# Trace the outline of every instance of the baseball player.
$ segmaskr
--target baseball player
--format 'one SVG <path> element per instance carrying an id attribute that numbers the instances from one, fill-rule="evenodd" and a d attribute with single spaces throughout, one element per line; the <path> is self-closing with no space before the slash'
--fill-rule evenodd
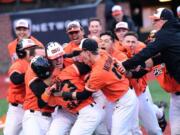
<path id="1" fill-rule="evenodd" d="M 85 86 L 85 87 L 84 91 L 80 92 L 62 92 L 62 97 L 69 99 L 76 99 L 81 100 L 87 98 L 94 92 L 100 89 L 102 90 L 102 91 L 110 102 L 114 103 L 115 105 L 112 118 L 112 127 L 111 134 L 114 135 L 120 134 L 123 135 L 131 134 L 132 130 L 137 126 L 138 126 L 138 107 L 137 98 L 134 92 L 135 91 L 129 90 L 129 84 L 128 79 L 127 79 L 122 75 L 117 72 L 116 71 L 112 57 L 111 57 L 105 52 L 98 53 L 98 46 L 96 41 L 89 39 L 85 39 L 82 44 L 82 48 L 81 57 L 82 57 L 84 62 L 93 68 L 90 74 L 90 77 Z M 85 96 L 82 95 L 87 95 Z M 124 125 L 129 125 L 127 126 Z"/>
<path id="2" fill-rule="evenodd" d="M 100 34 L 100 40 L 99 47 L 101 50 L 99 51 L 105 51 L 111 56 L 120 61 L 123 61 L 127 59 L 127 56 L 122 52 L 118 50 L 116 50 L 115 38 L 114 37 L 110 31 L 106 31 L 106 32 Z M 108 130 L 109 134 L 111 131 L 112 121 L 113 105 L 111 102 L 108 102 L 106 105 L 105 110 L 106 108 L 106 123 Z"/>
<path id="3" fill-rule="evenodd" d="M 30 65 L 28 67 L 25 76 L 25 78 L 26 94 L 23 106 L 24 110 L 25 110 L 23 120 L 23 134 L 25 135 L 29 135 L 29 133 L 33 134 L 34 135 L 45 135 L 49 129 L 52 118 L 51 119 L 51 114 L 54 110 L 54 107 L 49 107 L 41 98 L 42 93 L 44 92 L 46 88 L 50 85 L 49 82 L 51 74 L 52 74 L 53 68 L 52 64 L 45 58 L 42 56 L 35 56 L 31 61 Z"/>
<path id="4" fill-rule="evenodd" d="M 23 111 L 22 105 L 24 101 L 25 97 L 25 89 L 24 76 L 26 71 L 29 64 L 30 54 L 29 56 L 30 49 L 37 45 L 30 39 L 23 39 L 17 44 L 16 49 L 16 53 L 18 57 L 18 60 L 13 63 L 9 69 L 8 73 L 10 80 L 7 99 L 9 103 L 9 106 L 6 119 L 4 131 L 4 135 L 18 135 L 22 129 L 22 120 L 24 113 L 24 109 Z"/>
<path id="5" fill-rule="evenodd" d="M 79 47 L 81 41 L 84 37 L 84 30 L 83 28 L 78 21 L 72 21 L 70 22 L 69 22 L 66 28 L 66 31 L 69 37 L 70 41 L 64 48 L 65 53 L 71 53 L 75 50 L 74 49 Z M 72 58 L 66 58 L 64 61 L 64 65 L 67 66 L 73 64 L 73 62 L 78 60 L 78 57 L 74 57 Z"/>
<path id="6" fill-rule="evenodd" d="M 79 48 L 81 40 L 84 38 L 84 32 L 83 28 L 78 21 L 73 21 L 69 23 L 66 28 L 67 33 L 71 41 L 69 43 L 64 49 L 64 50 L 66 54 L 71 53 L 78 48 Z M 105 97 L 101 92 L 102 91 L 97 91 L 97 92 L 93 94 L 94 98 L 96 101 L 98 105 L 103 106 L 104 106 L 106 102 L 106 98 Z M 73 62 L 78 61 L 83 61 L 80 59 L 82 58 L 78 56 L 76 57 L 70 58 L 66 58 L 64 61 L 64 65 L 67 66 L 73 64 Z M 106 130 L 101 130 L 101 131 L 105 131 Z M 98 130 L 101 128 L 96 129 Z M 99 132 L 100 132 L 100 131 L 96 131 Z"/>
<path id="7" fill-rule="evenodd" d="M 146 81 L 146 76 L 141 77 L 143 78 L 135 79 L 130 79 L 130 83 L 131 85 L 134 89 L 139 100 L 139 117 L 143 125 L 147 131 L 149 135 L 158 134 L 156 135 L 161 135 L 162 133 L 162 132 L 158 124 L 157 118 L 154 110 L 152 104 L 148 98 L 148 96 L 146 92 L 146 88 L 148 87 Z M 136 33 L 132 32 L 129 32 L 125 34 L 122 44 L 126 49 L 128 53 L 128 56 L 131 57 L 137 53 L 142 49 L 144 49 L 140 46 L 138 46 L 138 37 Z M 151 119 L 151 121 L 148 120 Z"/>
<path id="8" fill-rule="evenodd" d="M 102 31 L 102 24 L 100 20 L 101 19 L 95 18 L 90 18 L 88 21 L 88 32 L 89 30 L 88 38 L 89 38 L 96 40 L 99 44 L 99 40 L 100 34 Z"/>
<path id="9" fill-rule="evenodd" d="M 43 44 L 35 38 L 29 34 L 31 34 L 31 30 L 30 26 L 31 27 L 28 21 L 29 20 L 24 19 L 20 19 L 16 21 L 14 27 L 15 33 L 17 37 L 17 38 L 8 44 L 8 48 L 9 54 L 11 58 L 12 63 L 13 62 L 17 59 L 16 48 L 17 44 L 21 39 L 26 38 L 33 40 L 34 43 L 35 41 L 35 44 L 41 47 L 43 47 Z"/>
<path id="10" fill-rule="evenodd" d="M 70 135 L 77 135 L 75 134 L 84 135 L 91 135 L 94 131 L 101 121 L 103 116 L 103 109 L 98 107 L 94 102 L 92 96 L 87 99 L 80 101 L 82 100 L 76 100 L 70 101 L 72 100 L 66 100 L 61 97 L 59 97 L 58 92 L 52 92 L 53 89 L 47 89 L 42 96 L 42 99 L 51 106 L 62 106 L 62 109 L 59 109 L 55 119 L 53 121 L 49 130 L 48 135 L 54 135 L 56 134 L 61 135 L 65 135 L 70 129 Z M 55 80 L 59 80 L 60 85 L 59 89 L 62 91 L 75 91 L 79 92 L 83 90 L 84 88 L 84 80 L 82 80 L 82 76 L 89 72 L 90 70 L 89 66 L 86 65 L 82 63 L 74 63 L 74 64 L 67 67 L 57 74 L 53 74 L 57 79 Z M 57 44 L 53 43 L 47 45 L 47 54 L 48 58 L 55 62 L 55 61 L 59 60 L 59 64 L 63 65 L 63 54 L 64 52 L 61 46 Z"/>

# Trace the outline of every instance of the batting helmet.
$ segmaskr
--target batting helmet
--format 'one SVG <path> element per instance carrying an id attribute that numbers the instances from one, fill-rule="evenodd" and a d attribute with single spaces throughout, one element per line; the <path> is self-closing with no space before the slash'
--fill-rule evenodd
<path id="1" fill-rule="evenodd" d="M 64 55 L 64 51 L 62 46 L 57 42 L 49 42 L 46 46 L 46 55 L 48 59 L 52 60 Z"/>
<path id="2" fill-rule="evenodd" d="M 30 39 L 21 39 L 23 40 L 19 41 L 16 47 L 16 52 L 18 57 L 21 59 L 25 57 L 26 57 L 26 53 L 25 49 L 30 48 L 36 46 L 36 44 Z"/>
<path id="3" fill-rule="evenodd" d="M 51 62 L 46 58 L 42 56 L 38 56 L 34 57 L 31 61 L 31 67 L 32 69 L 36 74 L 39 78 L 43 79 L 47 79 L 51 75 L 53 71 L 53 67 Z"/>

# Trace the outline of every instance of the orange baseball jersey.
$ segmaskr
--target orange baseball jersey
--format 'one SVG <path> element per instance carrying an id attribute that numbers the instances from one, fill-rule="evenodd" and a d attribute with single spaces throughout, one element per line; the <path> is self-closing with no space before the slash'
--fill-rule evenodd
<path id="1" fill-rule="evenodd" d="M 130 83 L 130 84 L 134 89 L 137 96 L 141 95 L 145 90 L 147 85 L 145 78 L 141 77 L 143 78 L 137 79 L 129 79 Z"/>
<path id="2" fill-rule="evenodd" d="M 54 110 L 54 109 L 49 107 L 39 108 L 38 103 L 38 99 L 31 89 L 30 86 L 30 84 L 36 80 L 37 79 L 38 79 L 37 75 L 35 74 L 31 68 L 31 66 L 29 65 L 25 75 L 25 79 L 26 93 L 25 100 L 23 106 L 25 110 L 29 110 L 30 109 L 43 112 L 53 112 Z"/>
<path id="3" fill-rule="evenodd" d="M 113 57 L 120 61 L 124 61 L 127 60 L 127 55 L 126 57 L 125 53 L 122 52 L 114 49 L 114 50 L 111 55 Z"/>
<path id="4" fill-rule="evenodd" d="M 153 72 L 160 85 L 165 91 L 170 93 L 179 92 L 180 90 L 180 84 L 177 84 L 179 83 L 175 80 L 174 79 L 174 78 L 169 75 L 166 68 L 164 64 L 160 64 L 162 65 L 158 65 L 154 67 L 153 68 Z"/>
<path id="5" fill-rule="evenodd" d="M 25 83 L 19 84 L 20 85 L 15 85 L 14 83 L 10 81 L 8 92 L 7 99 L 10 103 L 16 103 L 23 104 L 25 97 Z M 22 59 L 18 59 L 15 63 L 13 63 L 9 69 L 8 74 L 9 77 L 14 73 L 16 72 L 20 74 L 25 74 L 26 71 L 29 64 L 26 60 Z"/>
<path id="6" fill-rule="evenodd" d="M 136 93 L 137 96 L 142 95 L 140 94 L 144 92 L 147 85 L 147 83 L 146 78 L 147 80 L 146 75 L 144 75 L 144 76 L 138 79 L 129 79 L 130 83 L 130 84 L 134 89 Z M 147 46 L 142 42 L 139 41 L 137 46 L 136 46 L 135 50 L 130 50 L 129 48 L 129 51 L 126 47 L 127 51 L 127 54 L 130 59 L 133 55 L 134 55 L 136 54 L 144 48 Z"/>
<path id="7" fill-rule="evenodd" d="M 89 79 L 86 84 L 85 87 L 87 90 L 94 92 L 99 90 L 100 89 L 101 89 L 108 100 L 114 102 L 116 101 L 124 95 L 128 90 L 129 86 L 129 82 L 127 78 L 125 78 L 125 76 L 117 72 L 117 71 L 114 65 L 114 62 L 111 56 L 105 52 L 100 52 L 100 56 L 96 62 L 92 67 L 92 71 L 91 71 Z"/>
<path id="8" fill-rule="evenodd" d="M 11 58 L 15 52 L 16 54 L 16 46 L 18 42 L 18 41 L 17 37 L 16 39 L 8 44 L 8 51 Z M 42 43 L 32 36 L 30 36 L 30 40 L 31 38 L 35 43 L 35 44 L 39 46 L 44 47 Z"/>
<path id="9" fill-rule="evenodd" d="M 125 52 L 125 49 L 122 45 L 117 39 L 115 42 L 115 50 L 117 50 L 121 52 Z"/>
<path id="10" fill-rule="evenodd" d="M 73 52 L 74 50 L 75 49 L 79 47 L 80 46 L 76 44 L 72 41 L 68 43 L 68 44 L 64 49 L 65 53 L 67 53 L 68 54 Z M 65 60 L 64 58 L 64 63 L 65 67 L 69 66 L 69 65 L 73 64 L 73 62 L 72 58 L 66 58 Z"/>
<path id="11" fill-rule="evenodd" d="M 85 84 L 83 79 L 81 79 L 81 77 L 77 68 L 74 64 L 71 65 L 62 70 L 60 74 L 57 74 L 58 77 L 61 82 L 62 90 L 65 91 L 69 91 L 74 92 L 72 91 L 80 92 L 84 90 L 84 88 Z M 69 112 L 76 113 L 82 108 L 92 103 L 94 98 L 90 97 L 88 99 L 80 101 L 81 100 L 77 100 L 67 101 L 63 100 L 63 98 L 56 96 L 47 96 L 45 92 L 44 93 L 42 96 L 43 100 L 49 103 L 47 104 L 51 106 L 57 106 L 55 105 L 61 106 L 65 109 L 69 111 Z"/>

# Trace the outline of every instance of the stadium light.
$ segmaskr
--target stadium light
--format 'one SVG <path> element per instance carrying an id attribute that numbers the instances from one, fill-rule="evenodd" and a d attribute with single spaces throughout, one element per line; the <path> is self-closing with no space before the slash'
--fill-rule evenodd
<path id="1" fill-rule="evenodd" d="M 171 0 L 159 0 L 159 2 L 169 2 L 173 0 Z"/>

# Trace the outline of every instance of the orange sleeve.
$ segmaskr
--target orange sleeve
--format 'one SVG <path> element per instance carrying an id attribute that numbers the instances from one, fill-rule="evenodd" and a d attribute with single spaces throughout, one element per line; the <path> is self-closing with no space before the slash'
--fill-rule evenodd
<path id="1" fill-rule="evenodd" d="M 94 72 L 90 74 L 90 77 L 88 81 L 85 86 L 86 89 L 93 92 L 97 91 L 102 88 L 104 87 L 105 83 L 104 79 L 106 79 L 104 78 L 108 76 L 104 76 L 107 74 L 103 74 L 100 72 Z"/>
<path id="2" fill-rule="evenodd" d="M 50 97 L 50 95 L 49 95 L 45 92 L 41 95 L 41 99 L 45 102 L 47 103 Z"/>

